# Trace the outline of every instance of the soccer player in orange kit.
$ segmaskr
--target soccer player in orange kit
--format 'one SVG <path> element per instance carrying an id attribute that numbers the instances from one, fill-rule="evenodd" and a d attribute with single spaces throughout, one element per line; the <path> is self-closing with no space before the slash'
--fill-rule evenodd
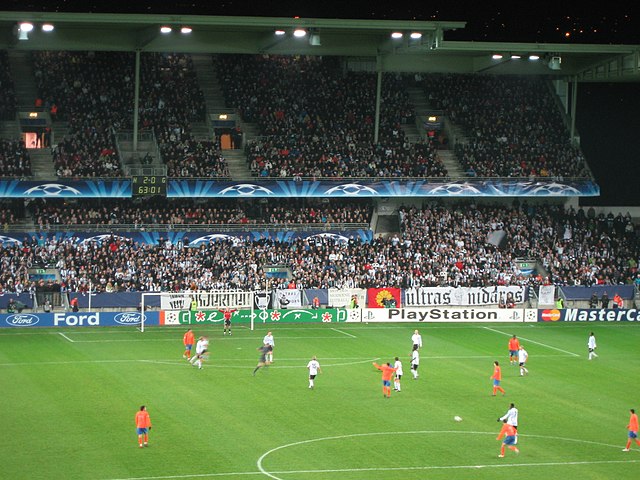
<path id="1" fill-rule="evenodd" d="M 622 450 L 626 452 L 630 451 L 632 441 L 635 441 L 636 444 L 640 446 L 640 440 L 638 440 L 638 434 L 639 426 L 638 417 L 634 409 L 630 409 L 631 416 L 630 414 L 629 424 L 627 425 L 628 433 L 628 439 L 626 447 Z"/>
<path id="2" fill-rule="evenodd" d="M 515 334 L 509 340 L 508 344 L 509 356 L 510 364 L 517 364 L 518 360 L 518 351 L 520 347 L 519 341 Z"/>
<path id="3" fill-rule="evenodd" d="M 517 432 L 514 426 L 507 423 L 507 419 L 503 420 L 503 425 L 496 440 L 500 440 L 504 435 L 505 437 L 502 444 L 500 453 L 499 458 L 503 458 L 505 453 L 505 446 L 508 446 L 508 448 L 516 453 L 519 453 L 519 449 L 515 446 L 516 440 L 516 436 Z"/>
<path id="4" fill-rule="evenodd" d="M 383 394 L 386 398 L 390 398 L 391 386 L 391 381 L 393 374 L 398 369 L 392 367 L 390 363 L 383 365 L 379 365 L 373 361 L 373 366 L 377 369 L 382 371 L 383 390 Z"/>
<path id="5" fill-rule="evenodd" d="M 185 347 L 185 351 L 182 357 L 190 360 L 191 356 L 191 352 L 192 348 L 195 343 L 195 336 L 192 330 L 188 329 L 185 333 L 183 337 L 183 343 Z"/>
<path id="6" fill-rule="evenodd" d="M 505 390 L 500 386 L 501 380 L 501 369 L 498 361 L 494 361 L 494 370 L 493 375 L 489 379 L 493 379 L 493 396 L 496 396 L 496 392 L 499 391 L 505 396 Z"/>
<path id="7" fill-rule="evenodd" d="M 138 441 L 140 449 L 148 445 L 148 433 L 151 428 L 151 423 L 149 414 L 146 410 L 146 406 L 142 405 L 138 411 L 135 416 L 136 432 L 138 436 Z"/>

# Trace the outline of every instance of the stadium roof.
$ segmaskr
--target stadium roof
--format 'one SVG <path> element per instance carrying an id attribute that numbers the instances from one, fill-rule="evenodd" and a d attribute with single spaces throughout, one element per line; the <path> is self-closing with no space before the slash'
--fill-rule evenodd
<path id="1" fill-rule="evenodd" d="M 584 81 L 640 81 L 640 45 L 562 44 L 447 41 L 447 32 L 465 28 L 466 22 L 321 19 L 273 17 L 72 13 L 0 12 L 0 48 L 26 50 L 79 50 L 204 53 L 341 55 L 367 66 L 392 71 L 554 75 Z M 21 22 L 32 22 L 33 30 L 29 32 L 19 30 Z M 54 26 L 53 31 L 43 32 L 41 26 L 48 23 Z M 305 30 L 305 36 L 293 36 L 294 29 Z M 159 31 L 162 26 L 171 27 L 172 31 L 164 34 Z M 190 33 L 181 33 L 182 26 L 192 28 Z M 402 34 L 401 38 L 390 38 L 393 32 Z M 417 38 L 410 38 L 412 34 L 422 34 Z M 537 61 L 529 58 L 538 55 Z M 492 58 L 499 53 L 502 58 Z"/>

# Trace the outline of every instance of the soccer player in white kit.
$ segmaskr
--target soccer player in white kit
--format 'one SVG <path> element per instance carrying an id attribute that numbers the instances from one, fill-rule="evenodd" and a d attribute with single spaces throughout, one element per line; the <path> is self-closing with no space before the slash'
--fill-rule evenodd
<path id="1" fill-rule="evenodd" d="M 271 363 L 273 362 L 273 349 L 275 345 L 274 337 L 273 336 L 271 331 L 270 331 L 264 336 L 263 340 L 263 344 L 269 346 L 269 351 L 266 355 L 266 359 Z"/>
<path id="2" fill-rule="evenodd" d="M 197 364 L 199 369 L 202 369 L 202 360 L 204 356 L 208 351 L 209 341 L 207 337 L 201 336 L 198 340 L 196 344 L 196 355 L 191 358 L 190 363 L 195 366 Z"/>
<path id="3" fill-rule="evenodd" d="M 418 369 L 420 361 L 420 358 L 418 350 L 413 350 L 412 354 L 411 355 L 411 370 L 414 380 L 418 378 Z"/>
<path id="4" fill-rule="evenodd" d="M 401 392 L 401 380 L 403 373 L 403 368 L 402 363 L 399 359 L 399 357 L 395 357 L 394 369 L 395 368 L 396 369 L 394 381 L 394 390 L 399 392 L 400 390 Z"/>
<path id="5" fill-rule="evenodd" d="M 309 371 L 309 389 L 314 389 L 314 382 L 315 378 L 318 373 L 322 373 L 320 365 L 317 359 L 314 355 L 311 360 L 308 362 L 307 367 Z"/>
<path id="6" fill-rule="evenodd" d="M 519 347 L 518 354 L 518 361 L 520 369 L 520 376 L 522 376 L 529 373 L 528 369 L 526 368 L 526 364 L 528 357 L 528 353 L 524 348 L 522 345 Z"/>
<path id="7" fill-rule="evenodd" d="M 414 333 L 411 338 L 413 346 L 413 350 L 417 350 L 422 347 L 422 338 L 418 330 L 415 330 Z"/>
<path id="8" fill-rule="evenodd" d="M 595 336 L 593 332 L 591 332 L 589 337 L 588 340 L 588 359 L 590 360 L 595 357 L 599 357 L 598 356 L 595 352 L 597 345 Z"/>
<path id="9" fill-rule="evenodd" d="M 499 422 L 503 422 L 505 419 L 507 424 L 511 425 L 515 428 L 516 432 L 516 437 L 515 444 L 517 444 L 517 440 L 518 418 L 519 413 L 514 403 L 510 403 L 510 407 L 506 413 L 497 420 Z"/>

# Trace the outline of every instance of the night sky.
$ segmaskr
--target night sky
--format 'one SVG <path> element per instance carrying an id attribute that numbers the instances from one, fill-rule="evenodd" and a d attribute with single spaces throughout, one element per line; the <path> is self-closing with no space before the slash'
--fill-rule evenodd
<path id="1" fill-rule="evenodd" d="M 640 18 L 630 6 L 632 2 L 597 2 L 571 9 L 563 2 L 498 2 L 489 0 L 480 2 L 457 2 L 449 0 L 432 2 L 411 0 L 379 2 L 355 0 L 273 1 L 242 0 L 140 1 L 124 2 L 116 0 L 3 0 L 1 10 L 55 12 L 133 13 L 250 16 L 270 16 L 320 18 L 441 21 L 466 21 L 466 29 L 447 33 L 446 40 L 472 41 L 616 44 L 640 44 Z M 601 197 L 584 200 L 583 204 L 606 205 L 640 205 L 640 196 L 637 192 L 640 175 L 640 143 L 637 139 L 640 129 L 640 83 L 587 83 L 579 85 L 577 123 L 584 152 L 601 189 Z"/>

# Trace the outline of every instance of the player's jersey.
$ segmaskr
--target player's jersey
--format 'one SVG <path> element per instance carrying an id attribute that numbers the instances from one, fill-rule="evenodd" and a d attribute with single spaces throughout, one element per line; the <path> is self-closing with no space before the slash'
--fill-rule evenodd
<path id="1" fill-rule="evenodd" d="M 141 410 L 136 413 L 135 418 L 135 423 L 137 428 L 147 428 L 151 426 L 150 416 L 146 410 Z"/>
<path id="2" fill-rule="evenodd" d="M 396 376 L 402 376 L 403 374 L 403 369 L 402 362 L 398 360 L 394 362 L 394 367 L 396 370 Z"/>
<path id="3" fill-rule="evenodd" d="M 272 347 L 275 346 L 274 337 L 271 335 L 266 335 L 263 339 L 263 343 Z"/>
<path id="4" fill-rule="evenodd" d="M 184 345 L 193 345 L 195 342 L 195 337 L 193 332 L 186 332 L 183 337 L 183 341 Z"/>
<path id="5" fill-rule="evenodd" d="M 500 439 L 504 436 L 515 436 L 517 433 L 514 427 L 514 426 L 511 425 L 507 423 L 503 424 L 502 428 L 497 438 Z"/>
<path id="6" fill-rule="evenodd" d="M 523 348 L 522 348 L 518 350 L 518 362 L 521 363 L 526 363 L 527 359 L 528 359 L 528 355 L 527 351 Z"/>
<path id="7" fill-rule="evenodd" d="M 492 378 L 499 381 L 501 380 L 501 369 L 499 366 L 495 366 L 494 368 L 494 372 L 491 378 Z"/>
<path id="8" fill-rule="evenodd" d="M 419 365 L 420 361 L 420 357 L 418 352 L 417 350 L 412 352 L 412 356 L 411 363 L 413 365 Z"/>
<path id="9" fill-rule="evenodd" d="M 391 378 L 396 369 L 385 364 L 383 365 L 379 365 L 375 363 L 374 364 L 375 368 L 382 371 L 382 380 L 391 380 Z"/>
<path id="10" fill-rule="evenodd" d="M 597 347 L 596 342 L 595 336 L 589 336 L 588 343 L 588 348 L 590 349 L 594 349 Z"/>
<path id="11" fill-rule="evenodd" d="M 309 374 L 312 375 L 317 375 L 320 365 L 318 361 L 316 360 L 311 360 L 310 362 L 309 360 L 307 367 L 309 370 Z"/>
<path id="12" fill-rule="evenodd" d="M 634 432 L 638 432 L 639 427 L 637 414 L 633 413 L 635 414 L 631 414 L 628 426 L 628 430 Z"/>
<path id="13" fill-rule="evenodd" d="M 201 354 L 207 350 L 208 350 L 209 342 L 208 340 L 199 340 L 196 345 L 196 352 L 197 354 Z"/>
<path id="14" fill-rule="evenodd" d="M 512 425 L 517 427 L 518 425 L 518 409 L 514 407 L 508 410 L 504 416 L 500 417 L 501 422 L 502 421 L 506 419 L 507 420 L 507 424 Z"/>
<path id="15" fill-rule="evenodd" d="M 415 334 L 413 335 L 412 336 L 412 342 L 414 345 L 418 345 L 418 347 L 422 347 L 422 338 L 420 334 Z"/>
<path id="16" fill-rule="evenodd" d="M 509 341 L 508 348 L 511 351 L 518 351 L 519 349 L 519 341 L 516 337 L 516 339 L 511 338 Z"/>

